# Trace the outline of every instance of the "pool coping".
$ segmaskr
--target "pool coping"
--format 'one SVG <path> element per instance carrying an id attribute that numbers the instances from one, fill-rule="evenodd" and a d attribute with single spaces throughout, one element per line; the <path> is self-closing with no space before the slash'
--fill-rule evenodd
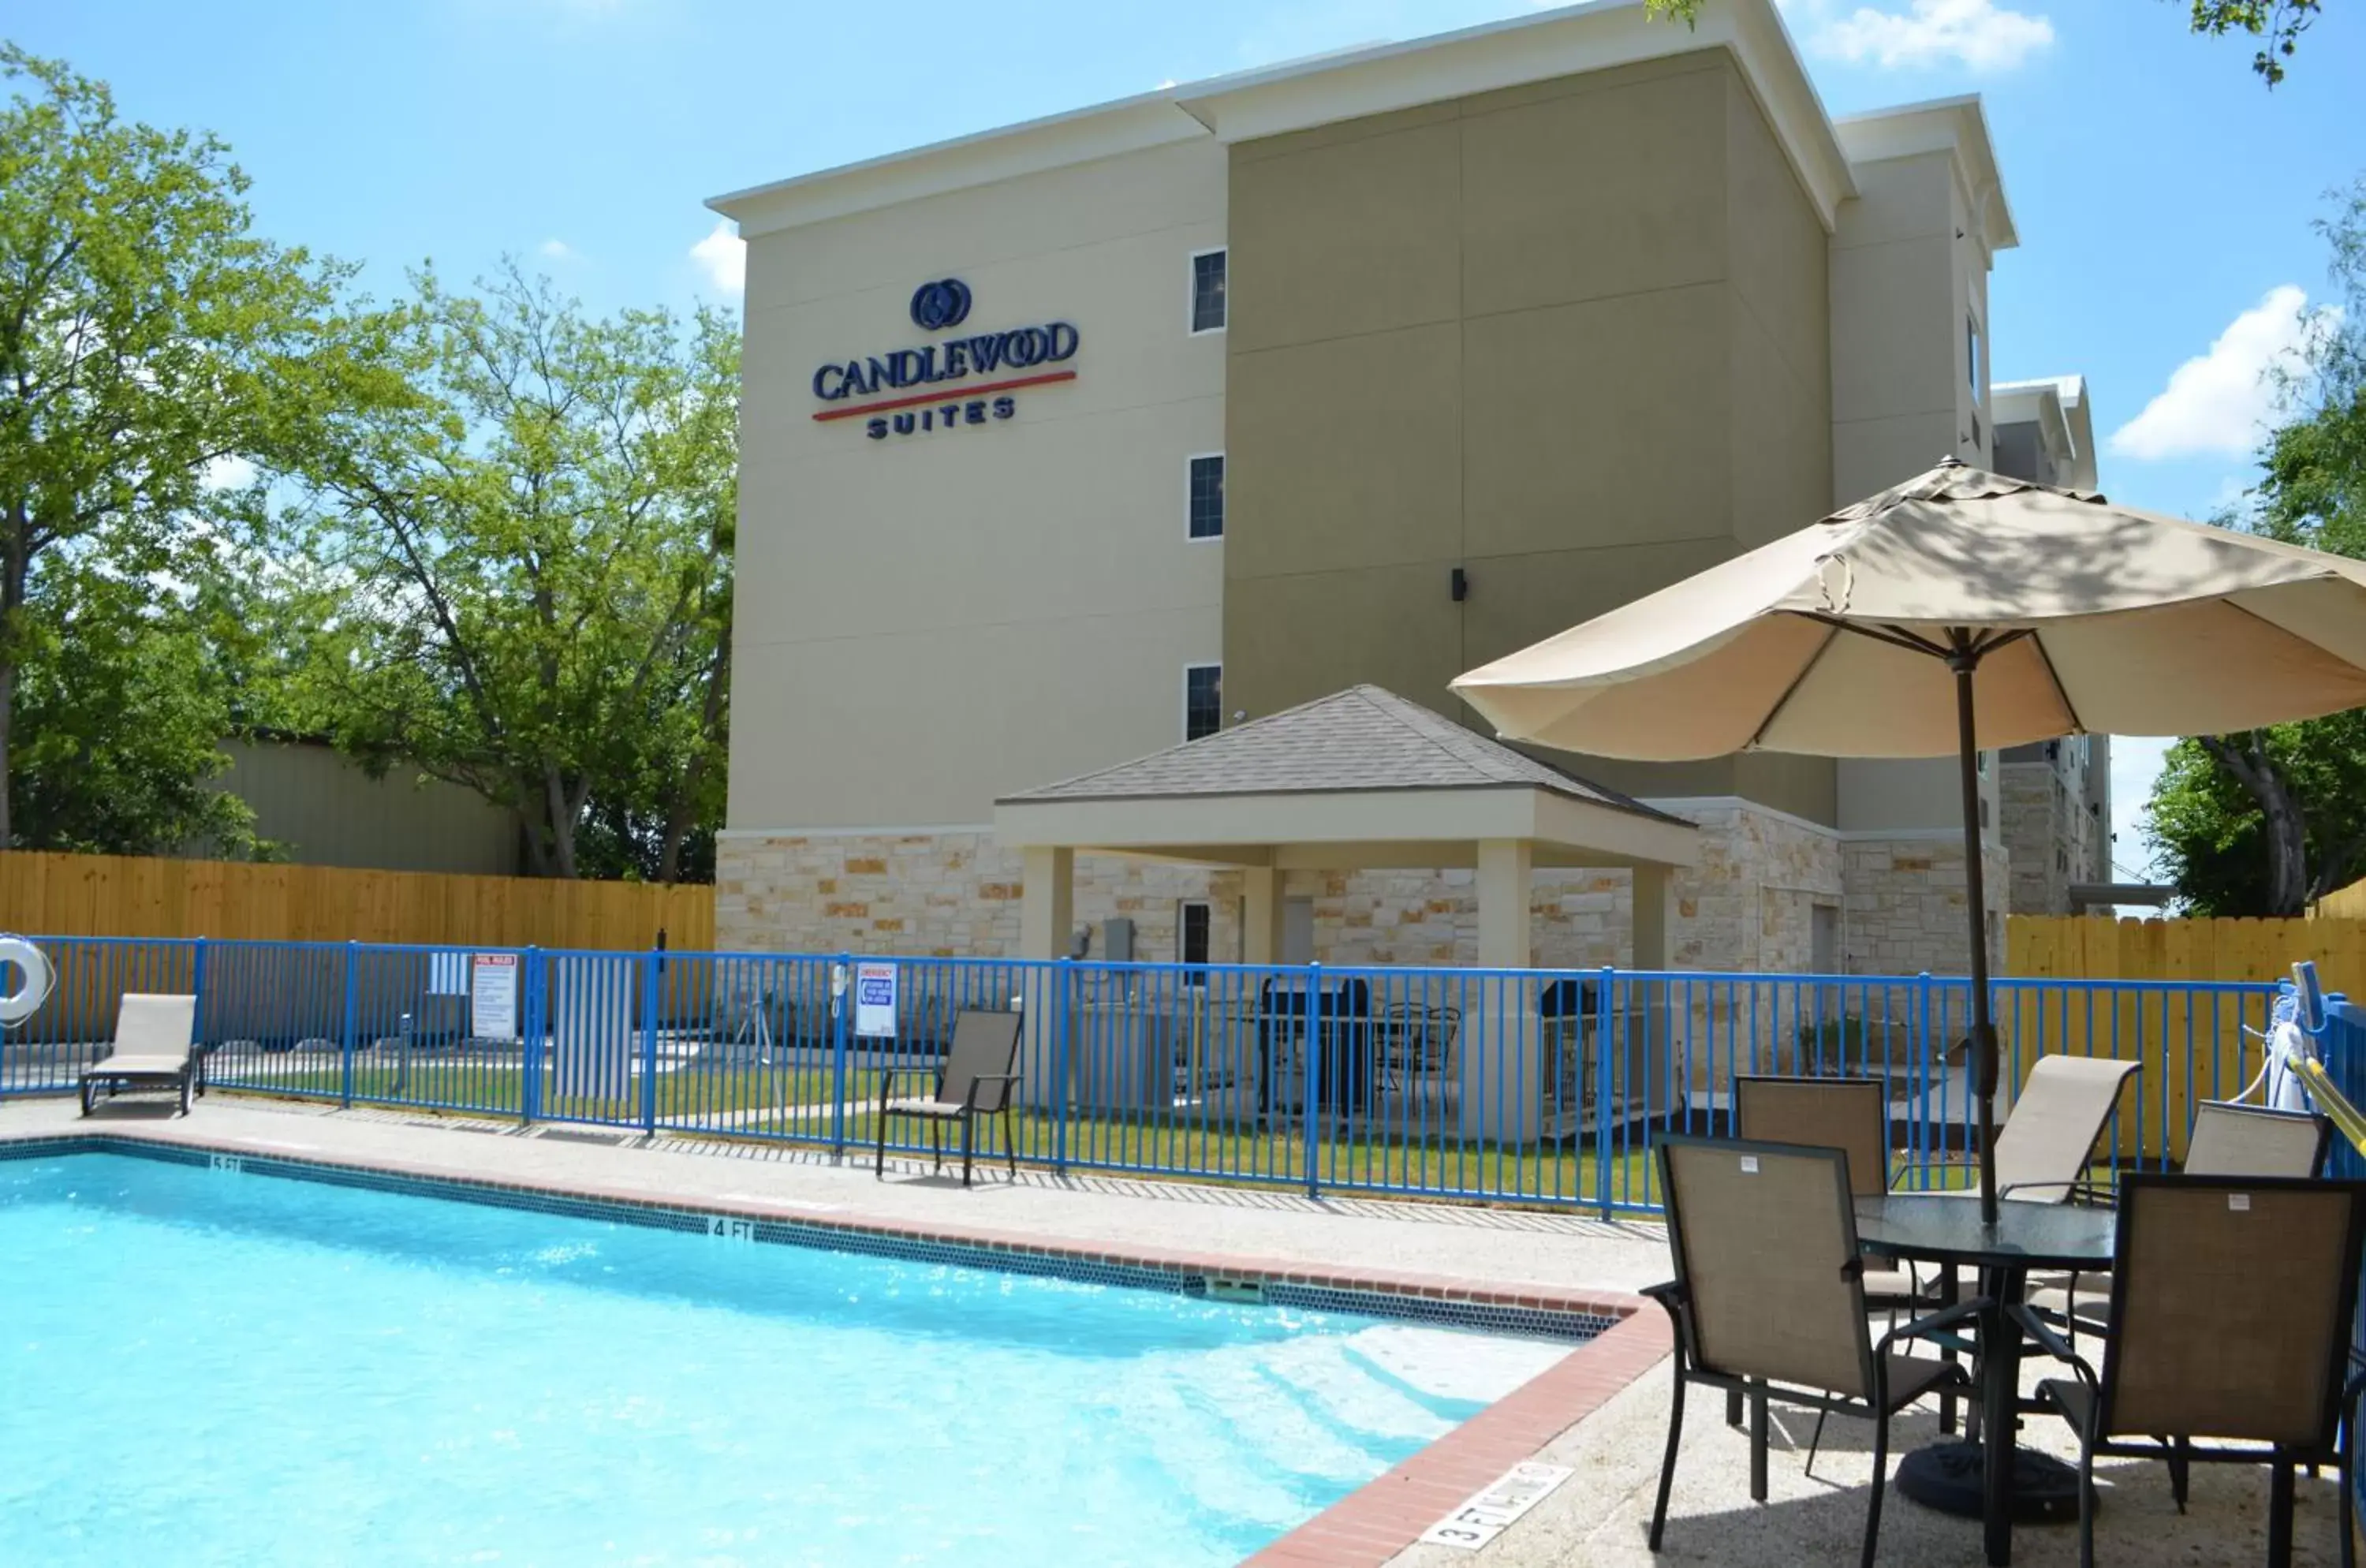
<path id="1" fill-rule="evenodd" d="M 1456 1278 L 1368 1269 L 1317 1269 L 1286 1259 L 1132 1246 L 1083 1245 L 987 1228 L 833 1216 L 743 1195 L 724 1199 L 643 1190 L 589 1181 L 535 1181 L 487 1177 L 377 1156 L 361 1158 L 314 1149 L 297 1156 L 165 1125 L 112 1124 L 0 1135 L 0 1161 L 77 1153 L 117 1153 L 187 1164 L 225 1165 L 242 1173 L 322 1181 L 707 1234 L 729 1240 L 836 1248 L 1218 1298 L 1234 1294 L 1272 1304 L 1570 1340 L 1570 1353 L 1396 1466 L 1248 1557 L 1244 1568 L 1376 1568 L 1417 1541 L 1424 1531 L 1628 1386 L 1670 1351 L 1670 1330 L 1642 1298 L 1619 1292 L 1492 1286 Z"/>

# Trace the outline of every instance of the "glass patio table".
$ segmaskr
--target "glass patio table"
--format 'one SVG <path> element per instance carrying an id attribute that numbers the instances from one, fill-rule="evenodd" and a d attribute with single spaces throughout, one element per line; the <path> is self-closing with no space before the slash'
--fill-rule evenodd
<path id="1" fill-rule="evenodd" d="M 2011 1562 L 2012 1525 L 2017 1520 L 2066 1520 L 2077 1516 L 2077 1475 L 2072 1466 L 2017 1446 L 2021 1335 L 2005 1315 L 2005 1303 L 2021 1302 L 2031 1269 L 2098 1270 L 2112 1261 L 2116 1217 L 2112 1210 L 2005 1200 L 1993 1227 L 1981 1223 L 1977 1198 L 1970 1194 L 1893 1193 L 1858 1198 L 1854 1205 L 1860 1247 L 1877 1258 L 1945 1266 L 1950 1282 L 1959 1269 L 1977 1270 L 1980 1294 L 1992 1303 L 1978 1316 L 1980 1435 L 1977 1441 L 1945 1441 L 1921 1449 L 1900 1461 L 1897 1490 L 1930 1506 L 1982 1518 L 1988 1563 L 2000 1567 Z"/>

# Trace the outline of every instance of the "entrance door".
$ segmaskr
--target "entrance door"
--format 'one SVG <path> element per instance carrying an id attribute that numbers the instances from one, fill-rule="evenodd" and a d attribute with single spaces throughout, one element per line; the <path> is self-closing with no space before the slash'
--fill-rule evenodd
<path id="1" fill-rule="evenodd" d="M 1285 898 L 1281 950 L 1281 962 L 1290 964 L 1306 964 L 1314 962 L 1313 920 L 1313 900 L 1309 897 Z"/>

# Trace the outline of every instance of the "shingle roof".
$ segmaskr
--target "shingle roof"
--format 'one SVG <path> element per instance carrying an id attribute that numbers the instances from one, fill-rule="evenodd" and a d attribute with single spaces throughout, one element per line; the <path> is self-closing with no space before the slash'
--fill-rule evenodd
<path id="1" fill-rule="evenodd" d="M 1425 789 L 1541 788 L 1578 800 L 1668 821 L 1681 820 L 1525 755 L 1384 689 L 1367 683 L 1125 763 L 1004 797 L 1008 802 Z"/>

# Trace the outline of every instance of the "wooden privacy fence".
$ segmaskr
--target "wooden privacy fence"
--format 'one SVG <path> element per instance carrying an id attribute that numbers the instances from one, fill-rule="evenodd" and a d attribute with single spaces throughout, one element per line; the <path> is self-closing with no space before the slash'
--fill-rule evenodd
<path id="1" fill-rule="evenodd" d="M 33 935 L 91 935 L 511 947 L 647 950 L 662 929 L 672 949 L 702 952 L 714 946 L 714 898 L 711 886 L 667 886 L 395 872 L 330 867 L 12 852 L 0 852 L 0 929 Z"/>
<path id="2" fill-rule="evenodd" d="M 2229 983 L 2270 984 L 2288 978 L 2294 960 L 2315 960 L 2327 990 L 2366 995 L 2366 919 L 2331 918 L 2261 919 L 2011 916 L 2007 922 L 2006 975 L 2014 978 L 2158 982 L 2144 989 L 2003 993 L 2000 1021 L 2011 1032 L 2034 1038 L 2041 1025 L 2047 1050 L 2145 1059 L 2145 1075 L 2167 1075 L 2140 1092 L 2156 1125 L 2135 1126 L 2123 1115 L 2119 1142 L 2123 1152 L 2158 1148 L 2164 1139 L 2180 1158 L 2194 1100 L 2238 1095 L 2265 1060 L 2259 1041 L 2243 1032 L 2266 1027 L 2265 998 L 2225 989 Z"/>

